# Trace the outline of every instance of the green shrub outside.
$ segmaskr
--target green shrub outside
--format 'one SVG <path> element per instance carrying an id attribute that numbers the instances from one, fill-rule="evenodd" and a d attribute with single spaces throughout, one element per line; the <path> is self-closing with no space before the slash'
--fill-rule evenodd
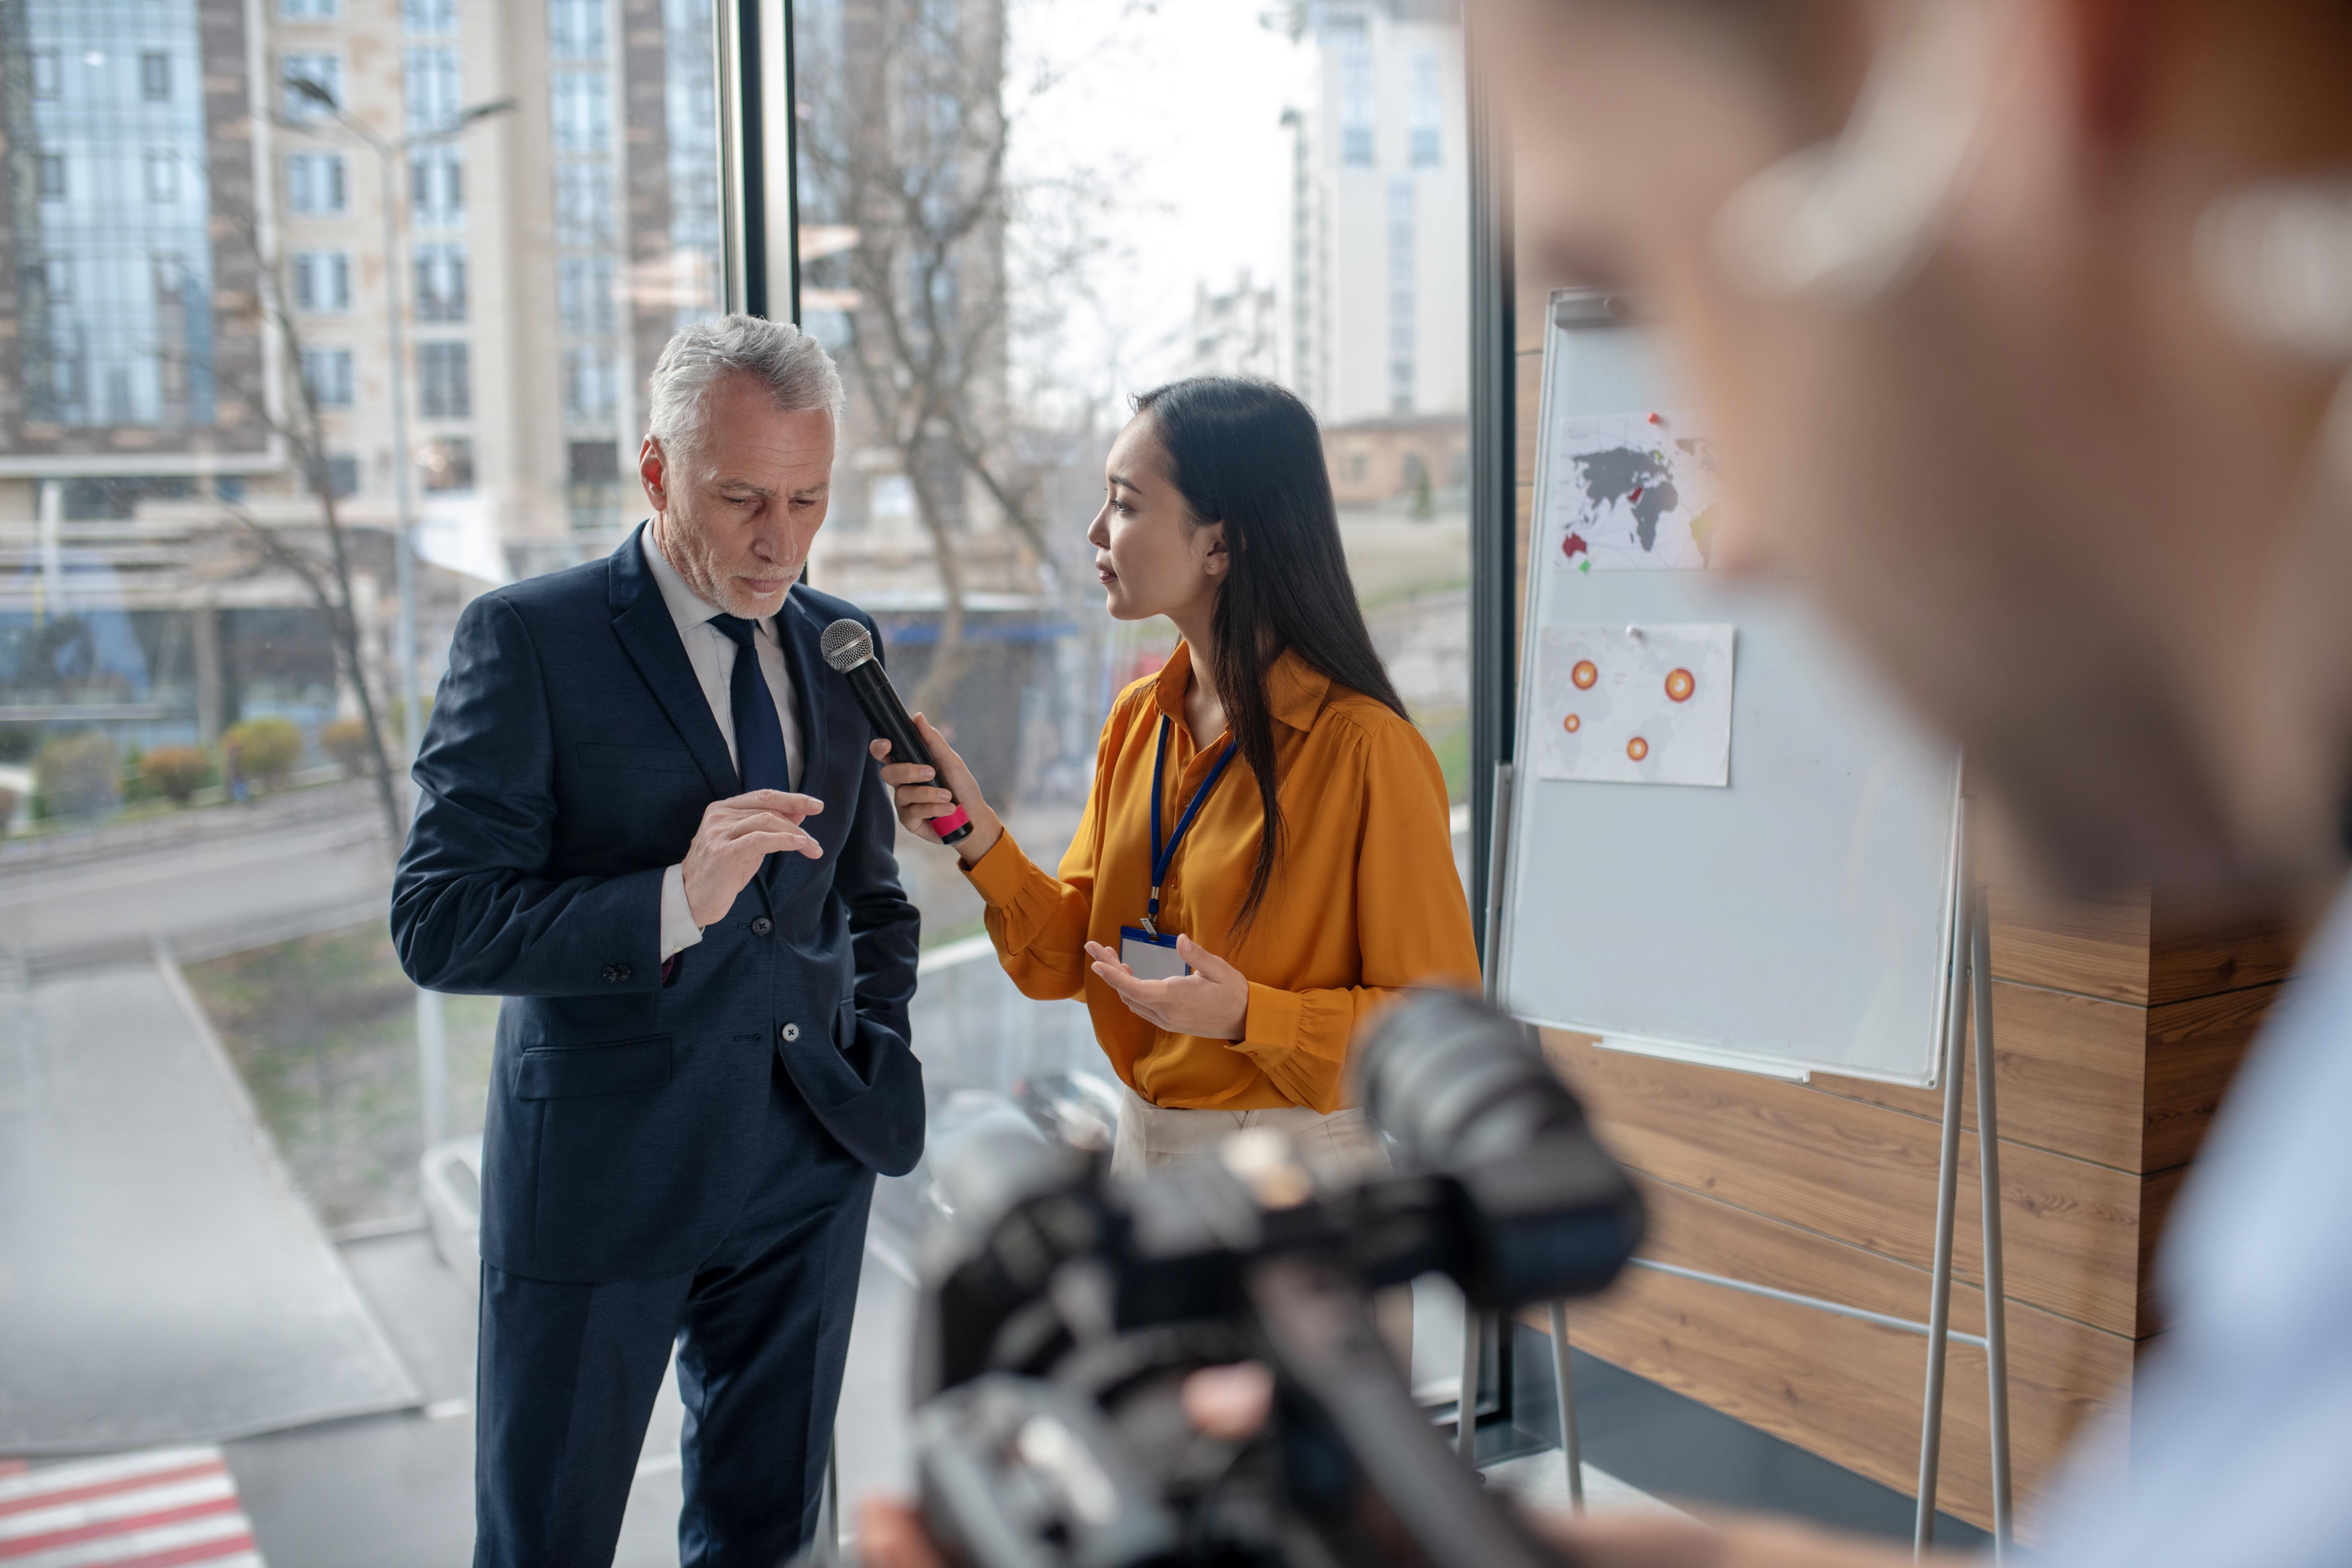
<path id="1" fill-rule="evenodd" d="M 245 721 L 232 727 L 224 737 L 224 754 L 231 763 L 224 771 L 267 788 L 282 788 L 288 784 L 304 749 L 300 729 L 291 721 L 276 717 L 266 717 Z"/>
<path id="2" fill-rule="evenodd" d="M 211 780 L 214 763 L 205 751 L 192 746 L 165 746 L 145 752 L 137 763 L 139 776 L 150 791 L 184 806 L 194 794 Z"/>
<path id="3" fill-rule="evenodd" d="M 119 797 L 119 753 L 110 737 L 93 729 L 46 740 L 35 755 L 34 769 L 37 791 L 45 814 L 69 816 L 97 816 L 111 807 Z"/>
<path id="4" fill-rule="evenodd" d="M 350 718 L 333 721 L 321 728 L 320 738 L 320 749 L 342 768 L 349 777 L 362 777 L 367 773 L 372 752 L 366 725 L 361 719 Z"/>

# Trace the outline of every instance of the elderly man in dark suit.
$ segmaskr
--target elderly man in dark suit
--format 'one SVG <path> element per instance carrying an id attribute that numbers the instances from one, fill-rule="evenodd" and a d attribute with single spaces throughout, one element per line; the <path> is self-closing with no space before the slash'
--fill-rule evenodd
<path id="1" fill-rule="evenodd" d="M 790 325 L 736 316 L 682 330 L 656 365 L 640 471 L 654 515 L 605 560 L 496 590 L 467 607 L 415 772 L 421 805 L 396 876 L 392 923 L 404 969 L 420 986 L 502 995 L 485 1141 L 478 1405 L 478 1564 L 608 1564 L 653 1401 L 674 1343 L 685 1407 L 683 1563 L 772 1567 L 811 1538 L 838 1398 L 874 1175 L 904 1173 L 920 1155 L 924 1114 L 920 1068 L 908 1044 L 919 921 L 897 877 L 890 800 L 866 749 L 871 731 L 845 683 L 819 657 L 821 630 L 858 610 L 795 582 L 825 510 L 842 386 L 822 347 Z"/>

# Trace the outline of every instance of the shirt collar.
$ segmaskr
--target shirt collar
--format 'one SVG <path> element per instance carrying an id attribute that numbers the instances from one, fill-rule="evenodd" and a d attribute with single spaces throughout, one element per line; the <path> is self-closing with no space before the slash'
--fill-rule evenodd
<path id="1" fill-rule="evenodd" d="M 655 541 L 653 525 L 649 522 L 641 531 L 640 542 L 643 555 L 677 629 L 681 632 L 704 625 L 724 611 L 700 597 L 670 563 Z"/>
<path id="2" fill-rule="evenodd" d="M 1307 664 L 1294 650 L 1286 649 L 1265 672 L 1271 716 L 1302 733 L 1310 730 L 1326 700 L 1331 683 L 1328 678 Z M 1192 655 L 1189 644 L 1181 640 L 1159 674 L 1155 689 L 1156 705 L 1161 712 L 1180 723 L 1185 722 L 1184 696 L 1192 668 Z"/>

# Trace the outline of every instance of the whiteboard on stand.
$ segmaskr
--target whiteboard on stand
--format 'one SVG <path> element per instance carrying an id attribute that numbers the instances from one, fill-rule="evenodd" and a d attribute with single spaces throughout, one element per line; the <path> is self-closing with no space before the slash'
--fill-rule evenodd
<path id="1" fill-rule="evenodd" d="M 1712 458 L 1705 433 L 1674 398 L 1648 342 L 1596 291 L 1560 291 L 1549 310 L 1507 855 L 1497 931 L 1497 997 L 1522 1020 L 1599 1037 L 1605 1047 L 1796 1079 L 1819 1071 L 1919 1086 L 1936 1082 L 1954 942 L 1960 767 L 1957 750 L 1925 734 L 1782 584 L 1736 583 L 1708 571 Z"/>

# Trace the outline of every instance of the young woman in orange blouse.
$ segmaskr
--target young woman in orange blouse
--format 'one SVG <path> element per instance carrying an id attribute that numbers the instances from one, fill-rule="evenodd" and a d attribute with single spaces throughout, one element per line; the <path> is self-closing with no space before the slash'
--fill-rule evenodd
<path id="1" fill-rule="evenodd" d="M 1346 568 L 1318 428 L 1302 402 L 1268 383 L 1205 376 L 1148 392 L 1108 454 L 1106 500 L 1088 531 L 1110 616 L 1125 621 L 1166 615 L 1183 637 L 1163 668 L 1123 691 L 1103 728 L 1087 814 L 1055 875 L 1040 868 L 1004 829 L 961 758 L 918 716 L 939 770 L 887 763 L 887 742 L 874 742 L 903 822 L 921 837 L 960 802 L 975 828 L 953 847 L 987 904 L 986 926 L 1007 972 L 1026 995 L 1045 1000 L 1084 996 L 1109 1062 L 1129 1089 L 1113 1165 L 1130 1172 L 1186 1158 L 1246 1124 L 1283 1127 L 1311 1157 L 1354 1163 L 1380 1157 L 1358 1110 L 1341 1108 L 1343 1062 L 1356 1026 L 1396 988 L 1429 982 L 1475 984 L 1477 964 L 1469 915 L 1452 855 L 1447 795 L 1437 760 L 1410 721 L 1371 644 Z"/>

